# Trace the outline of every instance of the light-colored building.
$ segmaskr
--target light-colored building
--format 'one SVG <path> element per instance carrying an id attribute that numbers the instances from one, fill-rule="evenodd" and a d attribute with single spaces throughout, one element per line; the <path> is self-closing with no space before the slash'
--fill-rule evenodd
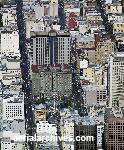
<path id="1" fill-rule="evenodd" d="M 74 137 L 74 121 L 70 120 L 72 119 L 68 120 L 70 119 L 66 119 L 62 122 L 64 123 L 60 125 L 61 132 L 61 136 L 64 137 L 69 137 L 73 140 L 68 142 L 63 140 L 62 143 L 63 149 L 66 150 L 74 150 L 74 141 L 73 143 Z"/>
<path id="2" fill-rule="evenodd" d="M 22 76 L 21 74 L 20 61 L 19 59 L 10 58 L 8 59 L 1 59 L 0 68 L 0 81 L 1 79 L 4 85 L 8 85 L 8 86 L 17 81 L 17 79 L 18 77 L 21 81 L 21 76 Z"/>
<path id="3" fill-rule="evenodd" d="M 77 44 L 76 42 L 77 46 L 76 44 L 77 50 L 77 54 L 78 52 L 77 58 L 78 56 L 81 61 L 83 58 L 87 58 L 89 60 L 89 64 L 95 64 L 95 40 L 94 35 L 89 35 L 91 36 L 87 35 L 83 35 L 85 36 L 77 36 Z"/>
<path id="4" fill-rule="evenodd" d="M 36 132 L 38 134 L 45 133 L 49 133 L 47 134 L 52 135 L 56 136 L 57 134 L 57 128 L 56 124 L 51 124 L 47 122 L 49 121 L 40 121 L 37 123 L 37 127 Z"/>
<path id="5" fill-rule="evenodd" d="M 4 90 L 3 94 L 3 98 L 1 102 L 2 112 L 2 116 L 1 120 L 2 124 L 1 128 L 1 132 L 0 134 L 2 138 L 1 141 L 1 150 L 16 150 L 16 149 L 20 150 L 24 150 L 26 137 L 25 125 L 24 108 L 24 94 L 20 92 L 19 91 L 17 95 L 16 91 L 15 94 L 12 94 L 12 88 L 11 90 L 11 95 L 10 93 L 6 94 L 6 90 Z"/>
<path id="6" fill-rule="evenodd" d="M 6 59 L 4 60 L 3 58 L 2 63 L 4 62 L 6 65 L 7 71 L 5 72 L 11 75 L 14 74 L 12 75 L 20 76 L 21 74 L 20 61 L 20 59 L 19 59 L 9 58 L 11 59 Z"/>
<path id="7" fill-rule="evenodd" d="M 82 49 L 77 49 L 77 66 L 81 67 L 80 66 L 80 61 L 83 61 L 81 60 L 86 59 L 88 61 L 89 65 L 95 65 L 96 59 L 95 61 L 95 57 L 96 51 L 95 53 L 95 48 L 80 48 Z"/>
<path id="8" fill-rule="evenodd" d="M 89 28 L 90 30 L 90 25 L 86 22 L 83 24 L 78 24 L 79 30 L 80 33 L 83 34 L 86 32 L 88 32 Z"/>
<path id="9" fill-rule="evenodd" d="M 1 3 L 5 5 L 6 5 L 10 4 L 15 5 L 15 0 L 1 0 Z"/>
<path id="10" fill-rule="evenodd" d="M 10 55 L 11 56 L 15 54 L 18 55 L 20 54 L 19 49 L 19 35 L 17 30 L 6 30 L 8 31 L 5 30 L 3 31 L 1 31 L 1 53 L 0 51 L 1 55 L 4 55 L 9 56 Z"/>
<path id="11" fill-rule="evenodd" d="M 42 103 L 36 106 L 35 107 L 35 122 L 40 121 L 46 121 L 46 117 L 47 113 L 46 106 L 45 107 Z"/>
<path id="12" fill-rule="evenodd" d="M 49 12 L 49 16 L 54 16 L 52 17 L 58 16 L 58 0 L 51 0 L 50 4 L 48 5 L 50 5 Z"/>
<path id="13" fill-rule="evenodd" d="M 52 28 L 57 31 L 60 31 L 60 27 L 62 26 L 55 24 L 57 25 L 52 25 Z"/>
<path id="14" fill-rule="evenodd" d="M 1 150 L 18 150 L 16 149 L 20 150 L 24 150 L 25 149 L 25 145 L 24 141 L 22 142 L 16 141 L 14 142 L 13 143 L 11 138 L 7 138 L 6 140 L 6 138 L 2 140 L 1 143 Z M 10 131 L 11 136 L 13 136 L 13 135 Z M 18 134 L 15 136 L 20 136 Z"/>
<path id="15" fill-rule="evenodd" d="M 120 4 L 121 5 L 117 4 L 109 4 L 107 5 L 106 6 L 106 13 L 109 14 L 122 14 L 122 5 Z"/>
<path id="16" fill-rule="evenodd" d="M 124 18 L 122 14 L 108 14 L 108 18 L 109 22 L 114 23 L 118 21 L 119 22 L 123 22 L 124 20 Z"/>
<path id="17" fill-rule="evenodd" d="M 95 48 L 84 48 L 83 50 L 85 54 L 85 56 L 83 56 L 89 60 L 89 66 L 90 64 L 93 65 L 95 64 Z"/>
<path id="18" fill-rule="evenodd" d="M 24 120 L 24 97 L 23 93 L 19 93 L 21 94 L 18 96 L 14 96 L 12 97 L 8 95 L 8 97 L 4 97 L 3 102 L 3 120 L 12 120 L 19 119 Z"/>
<path id="19" fill-rule="evenodd" d="M 77 48 L 95 48 L 95 39 L 93 35 L 88 36 L 90 35 L 85 35 L 83 36 L 79 36 L 75 37 L 77 38 L 77 42 L 76 45 L 77 43 Z"/>
<path id="20" fill-rule="evenodd" d="M 69 17 L 70 13 L 73 13 L 71 12 L 75 13 L 76 16 L 80 16 L 80 8 L 66 8 L 65 11 L 67 19 Z"/>
<path id="21" fill-rule="evenodd" d="M 118 34 L 116 34 L 115 37 L 117 41 L 123 41 L 124 43 L 124 35 L 120 33 Z"/>
<path id="22" fill-rule="evenodd" d="M 94 85 L 86 85 L 82 87 L 84 91 L 84 101 L 86 106 L 98 105 L 105 106 L 107 102 L 107 90 L 105 86 L 103 85 L 96 86 Z"/>
<path id="23" fill-rule="evenodd" d="M 110 107 L 114 106 L 118 106 L 123 107 L 124 105 L 124 90 L 123 86 L 124 82 L 124 54 L 122 53 L 118 53 L 116 54 L 112 56 L 111 55 L 109 59 L 108 74 L 108 85 L 109 101 L 109 105 Z"/>
<path id="24" fill-rule="evenodd" d="M 44 31 L 45 27 L 44 22 L 43 24 L 43 19 L 37 20 L 34 18 L 35 19 L 28 18 L 25 20 L 26 26 L 26 37 L 29 38 L 30 38 L 30 34 L 33 30 L 35 32 Z"/>
<path id="25" fill-rule="evenodd" d="M 97 149 L 99 150 L 103 150 L 103 138 L 104 128 L 104 124 L 100 123 L 102 124 L 97 125 Z"/>
<path id="26" fill-rule="evenodd" d="M 82 69 L 81 67 L 80 70 L 80 79 L 84 79 L 89 81 L 89 82 L 93 84 L 94 82 L 95 84 L 95 68 L 92 66 L 87 66 L 89 67 Z"/>
<path id="27" fill-rule="evenodd" d="M 89 21 L 96 20 L 94 21 L 101 20 L 102 22 L 102 18 L 100 13 L 96 12 L 88 12 L 86 15 L 88 21 Z"/>
<path id="28" fill-rule="evenodd" d="M 34 8 L 35 12 L 35 15 L 37 20 L 41 20 L 44 15 L 45 15 L 44 12 L 44 6 L 42 2 L 42 5 L 35 5 L 35 10 Z"/>
<path id="29" fill-rule="evenodd" d="M 2 126 L 2 133 L 1 146 L 1 150 L 24 150 L 25 146 L 26 134 L 25 128 L 25 124 L 24 120 L 14 120 L 12 121 L 7 121 L 5 122 L 4 120 L 4 124 Z"/>
<path id="30" fill-rule="evenodd" d="M 119 22 L 114 22 L 113 25 L 113 32 L 114 34 L 119 33 L 124 33 L 124 21 L 119 21 L 121 22 L 117 21 Z"/>
<path id="31" fill-rule="evenodd" d="M 12 7 L 14 6 L 10 7 L 4 7 L 1 9 L 2 13 L 2 18 L 3 26 L 8 26 L 17 25 L 17 20 L 16 11 L 16 7 Z"/>
<path id="32" fill-rule="evenodd" d="M 102 36 L 99 35 L 97 36 L 96 37 L 96 64 L 105 64 L 107 61 L 109 57 L 113 52 L 114 54 L 115 48 L 115 42 L 111 39 L 110 35 L 100 35 Z"/>
<path id="33" fill-rule="evenodd" d="M 104 67 L 95 67 L 95 85 L 103 85 L 103 84 L 107 86 L 104 81 L 106 80 L 105 75 L 104 77 L 105 72 Z"/>
<path id="34" fill-rule="evenodd" d="M 37 137 L 40 136 L 40 137 L 44 136 L 48 138 L 47 139 L 46 141 L 45 138 L 42 140 L 38 142 L 37 143 L 37 148 L 42 150 L 47 149 L 59 150 L 58 139 L 56 138 L 57 136 L 57 125 L 55 124 L 51 124 L 46 121 L 40 121 L 35 125 L 37 125 L 36 132 Z"/>
<path id="35" fill-rule="evenodd" d="M 106 5 L 107 4 L 111 4 L 112 2 L 112 0 L 105 0 Z"/>

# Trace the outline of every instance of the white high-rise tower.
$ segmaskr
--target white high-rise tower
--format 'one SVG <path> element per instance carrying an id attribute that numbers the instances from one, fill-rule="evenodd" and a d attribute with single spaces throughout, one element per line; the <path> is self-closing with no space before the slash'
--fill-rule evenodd
<path id="1" fill-rule="evenodd" d="M 54 16 L 52 17 L 58 16 L 58 0 L 51 0 L 50 5 L 49 12 L 49 16 Z"/>

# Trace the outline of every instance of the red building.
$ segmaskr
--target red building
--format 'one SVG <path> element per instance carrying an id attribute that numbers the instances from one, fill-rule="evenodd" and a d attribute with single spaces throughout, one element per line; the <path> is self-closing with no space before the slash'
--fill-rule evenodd
<path id="1" fill-rule="evenodd" d="M 70 13 L 69 17 L 69 21 L 68 24 L 69 30 L 75 30 L 73 29 L 77 28 L 77 20 L 76 19 L 77 15 L 74 13 Z"/>

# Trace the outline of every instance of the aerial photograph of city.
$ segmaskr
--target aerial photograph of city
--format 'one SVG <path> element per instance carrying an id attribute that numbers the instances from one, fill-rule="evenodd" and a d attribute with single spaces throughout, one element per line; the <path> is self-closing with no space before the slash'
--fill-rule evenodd
<path id="1" fill-rule="evenodd" d="M 0 0 L 0 150 L 124 150 L 124 0 Z"/>

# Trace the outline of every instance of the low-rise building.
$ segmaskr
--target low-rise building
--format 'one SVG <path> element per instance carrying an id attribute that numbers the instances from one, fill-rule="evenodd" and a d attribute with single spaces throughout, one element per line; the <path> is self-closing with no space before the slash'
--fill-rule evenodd
<path id="1" fill-rule="evenodd" d="M 20 56 L 19 47 L 19 35 L 17 30 L 15 29 L 16 30 L 12 29 L 14 30 L 10 29 L 6 29 L 8 30 L 4 29 L 6 30 L 1 31 L 1 43 L 0 54 L 4 56 L 6 55 L 7 56 L 11 56 L 16 55 Z"/>
<path id="2" fill-rule="evenodd" d="M 124 31 L 124 21 L 117 21 L 113 23 L 113 33 L 116 34 L 121 33 L 121 35 Z"/>
<path id="3" fill-rule="evenodd" d="M 47 113 L 46 106 L 41 103 L 41 104 L 35 106 L 35 122 L 42 121 L 46 121 L 46 120 Z"/>
<path id="4" fill-rule="evenodd" d="M 11 5 L 11 7 L 6 5 L 5 4 L 3 8 L 1 8 L 2 16 L 2 20 L 4 28 L 6 26 L 10 26 L 17 25 L 17 21 L 16 10 L 16 6 L 15 5 Z"/>
<path id="5" fill-rule="evenodd" d="M 95 82 L 95 67 L 91 65 L 90 64 L 87 68 L 83 68 L 81 64 L 80 67 L 80 79 L 84 79 L 87 80 L 92 84 L 96 83 Z"/>
<path id="6" fill-rule="evenodd" d="M 61 122 L 60 128 L 61 132 L 61 136 L 64 137 L 68 137 L 72 140 L 71 141 L 67 140 L 69 141 L 64 141 L 64 138 L 62 141 L 62 145 L 64 150 L 74 150 L 74 141 L 73 143 L 74 137 L 74 121 L 71 119 L 64 119 L 63 122 Z"/>
<path id="7" fill-rule="evenodd" d="M 37 126 L 36 133 L 38 139 L 40 140 L 38 141 L 37 144 L 37 148 L 42 150 L 47 149 L 54 150 L 56 150 L 54 149 L 59 150 L 58 140 L 57 135 L 57 125 L 55 124 L 51 124 L 46 121 L 40 121 L 36 124 Z M 38 138 L 38 136 L 40 136 L 42 139 L 41 140 Z M 42 138 L 43 136 L 45 137 L 43 138 Z M 47 136 L 47 139 L 44 139 L 46 138 Z"/>
<path id="8" fill-rule="evenodd" d="M 23 93 L 19 93 L 21 94 L 19 96 L 13 95 L 8 95 L 4 97 L 3 102 L 3 118 L 1 119 L 6 120 L 13 120 L 17 119 L 24 120 L 24 97 Z"/>
<path id="9" fill-rule="evenodd" d="M 120 4 L 107 4 L 106 7 L 106 13 L 109 14 L 122 14 L 122 5 Z"/>
<path id="10" fill-rule="evenodd" d="M 1 139 L 2 137 L 1 144 L 1 150 L 6 150 L 4 149 L 11 150 L 17 150 L 15 149 L 23 150 L 25 146 L 26 135 L 25 126 L 24 109 L 24 95 L 23 93 L 15 94 L 6 94 L 5 96 L 5 91 L 2 96 L 3 96 L 3 98 L 1 102 L 2 111 L 2 115 L 1 122 L 2 123 L 1 130 Z"/>
<path id="11" fill-rule="evenodd" d="M 103 85 L 96 85 L 98 86 L 92 85 L 85 85 L 82 87 L 84 92 L 84 97 L 85 105 L 88 106 L 97 105 L 101 105 L 106 106 L 107 100 L 107 90 L 105 86 Z"/>

